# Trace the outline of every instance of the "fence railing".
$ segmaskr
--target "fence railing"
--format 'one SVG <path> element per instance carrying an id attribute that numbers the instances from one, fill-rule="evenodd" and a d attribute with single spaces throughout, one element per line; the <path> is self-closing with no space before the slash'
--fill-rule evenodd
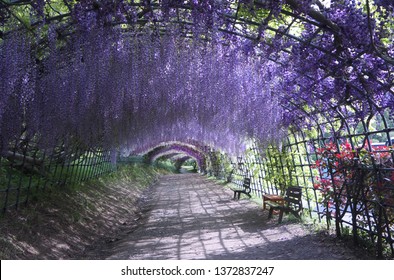
<path id="1" fill-rule="evenodd" d="M 383 140 L 382 147 L 370 144 L 364 147 L 356 144 L 350 145 L 350 142 L 356 143 L 360 134 L 355 135 L 347 135 L 337 139 L 320 137 L 313 139 L 305 137 L 301 134 L 291 135 L 281 148 L 270 146 L 263 151 L 256 145 L 252 146 L 242 157 L 238 157 L 233 163 L 232 180 L 234 184 L 241 185 L 244 177 L 250 177 L 252 193 L 259 197 L 266 193 L 273 194 L 283 193 L 284 188 L 293 185 L 302 186 L 304 214 L 320 222 L 324 222 L 336 231 L 337 236 L 349 235 L 355 243 L 374 249 L 378 259 L 388 255 L 394 258 L 394 147 Z M 349 152 L 354 158 L 353 166 L 349 166 L 349 159 L 344 158 L 346 170 L 339 174 L 340 163 L 333 162 L 331 167 L 327 167 L 323 170 L 319 169 L 316 164 L 319 159 L 318 151 L 328 143 L 335 146 L 340 150 L 335 150 L 334 158 L 341 158 L 342 145 L 347 142 Z M 370 157 L 363 161 L 357 157 Z M 384 130 L 393 133 L 394 128 Z M 215 174 L 221 174 L 225 170 L 221 170 Z M 372 133 L 368 131 L 367 136 Z"/>
<path id="2" fill-rule="evenodd" d="M 3 151 L 0 157 L 0 208 L 3 213 L 10 209 L 17 209 L 22 205 L 26 205 L 32 197 L 39 192 L 45 191 L 49 188 L 59 188 L 91 179 L 113 171 L 116 168 L 113 162 L 110 151 L 99 149 L 83 149 L 76 147 L 68 147 L 64 145 L 60 145 L 51 149 L 39 149 L 37 144 L 32 141 L 22 141 L 18 140 L 5 151 Z"/>

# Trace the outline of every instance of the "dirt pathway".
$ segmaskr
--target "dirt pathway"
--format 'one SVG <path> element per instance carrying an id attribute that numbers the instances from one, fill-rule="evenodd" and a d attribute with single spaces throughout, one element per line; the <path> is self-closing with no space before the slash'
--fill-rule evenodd
<path id="1" fill-rule="evenodd" d="M 301 224 L 287 222 L 277 225 L 277 217 L 271 220 L 267 219 L 268 211 L 262 211 L 261 207 L 244 198 L 239 201 L 232 200 L 232 191 L 198 174 L 165 175 L 153 188 L 153 193 L 144 202 L 143 209 L 146 213 L 140 221 L 140 225 L 132 230 L 126 235 L 115 238 L 107 248 L 101 248 L 100 254 L 108 259 L 361 259 L 360 255 L 347 248 L 340 242 L 328 237 L 309 233 Z"/>

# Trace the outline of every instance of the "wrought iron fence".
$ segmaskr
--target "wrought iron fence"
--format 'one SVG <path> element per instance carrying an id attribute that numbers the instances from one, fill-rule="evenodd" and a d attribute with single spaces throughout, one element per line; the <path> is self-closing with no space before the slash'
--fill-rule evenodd
<path id="1" fill-rule="evenodd" d="M 273 194 L 282 193 L 285 188 L 293 185 L 302 186 L 303 190 L 303 196 L 304 214 L 321 222 L 326 222 L 327 226 L 335 229 L 337 236 L 350 235 L 353 239 L 354 243 L 373 248 L 378 258 L 389 255 L 394 256 L 394 151 L 393 143 L 394 135 L 394 125 L 388 115 L 387 111 L 370 117 L 366 120 L 358 120 L 352 115 L 332 120 L 321 117 L 315 128 L 308 130 L 299 129 L 289 134 L 286 140 L 281 147 L 269 146 L 262 149 L 257 142 L 252 145 L 244 155 L 233 161 L 233 183 L 241 184 L 244 177 L 250 177 L 252 192 L 259 197 L 266 193 Z"/>
<path id="2" fill-rule="evenodd" d="M 88 180 L 113 171 L 115 167 L 110 151 L 90 148 L 82 149 L 76 146 L 69 146 L 62 144 L 50 149 L 40 149 L 39 144 L 34 142 L 33 140 L 17 139 L 9 148 L 1 154 L 0 161 L 0 206 L 3 213 L 12 208 L 17 209 L 22 205 L 26 205 L 32 197 L 41 191 L 45 191 L 49 188 L 58 188 Z"/>

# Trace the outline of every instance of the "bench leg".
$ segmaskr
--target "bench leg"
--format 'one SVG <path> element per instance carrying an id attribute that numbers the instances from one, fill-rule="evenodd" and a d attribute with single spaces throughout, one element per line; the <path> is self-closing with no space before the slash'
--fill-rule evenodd
<path id="1" fill-rule="evenodd" d="M 301 215 L 300 217 L 299 213 L 294 211 L 295 212 L 292 211 L 291 213 L 297 218 L 301 220 Z"/>
<path id="2" fill-rule="evenodd" d="M 280 210 L 278 223 L 281 223 L 282 221 L 284 210 L 282 207 Z"/>
<path id="3" fill-rule="evenodd" d="M 233 197 L 234 200 L 238 199 L 239 201 L 241 193 L 242 192 L 236 191 L 234 191 L 234 199 Z"/>
<path id="4" fill-rule="evenodd" d="M 273 214 L 273 209 L 274 211 L 273 207 L 270 207 L 269 212 L 268 219 L 271 219 Z"/>

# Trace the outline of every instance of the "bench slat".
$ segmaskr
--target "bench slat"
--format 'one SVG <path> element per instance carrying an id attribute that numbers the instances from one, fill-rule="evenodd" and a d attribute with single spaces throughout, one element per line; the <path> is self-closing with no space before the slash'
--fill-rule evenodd
<path id="1" fill-rule="evenodd" d="M 279 224 L 282 220 L 283 214 L 285 211 L 286 213 L 290 212 L 296 216 L 296 217 L 300 218 L 299 212 L 302 211 L 302 188 L 300 187 L 289 187 L 286 191 L 286 193 L 284 199 L 285 203 L 284 205 L 276 203 L 277 202 L 269 201 L 265 202 L 266 204 L 270 206 L 269 214 L 268 218 L 271 218 L 274 210 L 280 210 L 279 217 Z"/>
<path id="2" fill-rule="evenodd" d="M 265 203 L 271 207 L 277 208 L 282 207 L 284 206 L 282 205 L 272 201 L 268 201 Z"/>

